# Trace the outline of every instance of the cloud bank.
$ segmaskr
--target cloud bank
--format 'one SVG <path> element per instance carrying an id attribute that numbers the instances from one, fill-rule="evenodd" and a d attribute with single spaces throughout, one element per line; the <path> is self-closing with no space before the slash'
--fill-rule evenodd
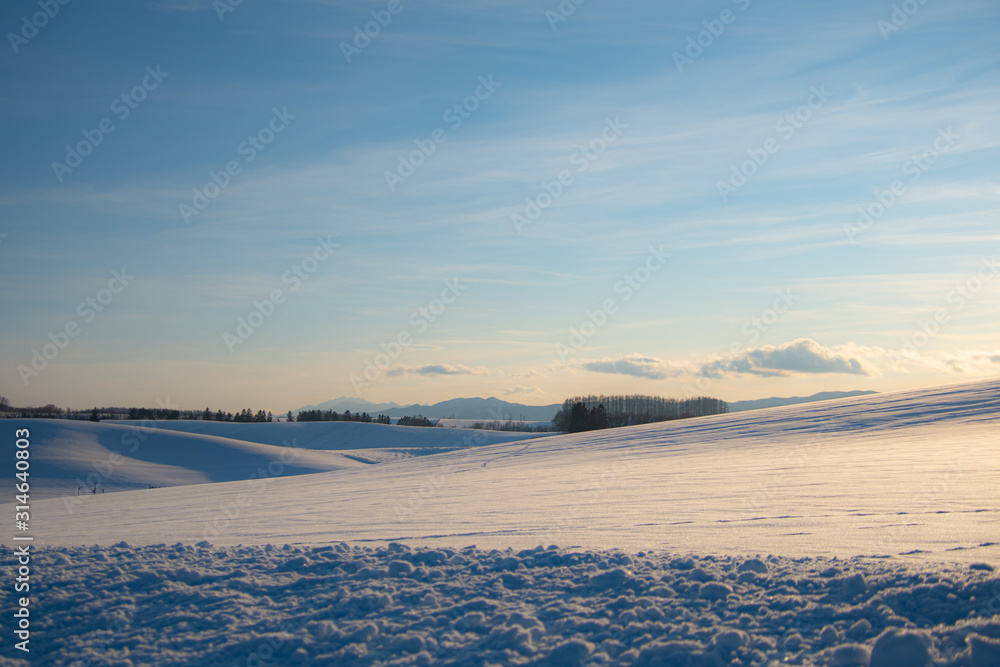
<path id="1" fill-rule="evenodd" d="M 797 374 L 832 374 L 837 373 L 859 375 L 868 375 L 872 374 L 861 358 L 846 351 L 843 347 L 835 348 L 826 347 L 811 339 L 803 338 L 779 345 L 747 349 L 733 356 L 707 363 L 700 368 L 699 374 L 708 377 L 718 377 L 728 374 L 749 374 L 761 376 L 783 376 Z"/>

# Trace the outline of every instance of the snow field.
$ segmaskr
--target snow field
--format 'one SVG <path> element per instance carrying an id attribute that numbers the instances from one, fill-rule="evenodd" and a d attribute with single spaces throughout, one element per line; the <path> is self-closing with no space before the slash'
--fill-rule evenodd
<path id="1" fill-rule="evenodd" d="M 400 460 L 452 451 L 462 447 L 475 447 L 520 440 L 527 434 L 393 426 L 347 422 L 250 424 L 190 421 L 125 421 L 92 423 L 87 421 L 10 419 L 0 422 L 8 434 L 25 427 L 32 433 L 32 499 L 69 498 L 89 494 L 96 486 L 98 494 L 163 487 L 291 476 L 364 467 L 369 464 Z M 14 438 L 0 436 L 0 458 L 13 461 Z M 13 495 L 14 477 L 0 477 L 0 498 L 4 502 Z"/>
<path id="2" fill-rule="evenodd" d="M 995 667 L 1000 656 L 1000 581 L 990 565 L 935 567 L 874 559 L 680 556 L 661 552 L 590 551 L 540 547 L 520 551 L 465 548 L 411 548 L 398 542 L 375 548 L 338 543 L 317 547 L 233 546 L 223 548 L 202 544 L 51 548 L 38 550 L 31 665 L 205 665 L 262 667 L 266 665 L 672 665 L 689 667 L 730 665 L 816 665 L 876 667 Z M 13 658 L 9 641 L 0 652 Z M 5 664 L 28 665 L 24 660 L 8 659 Z"/>
<path id="3" fill-rule="evenodd" d="M 488 431 L 467 428 L 447 429 L 440 427 L 416 427 L 354 422 L 309 422 L 237 423 L 205 421 L 165 420 L 156 422 L 156 429 L 222 437 L 238 440 L 285 447 L 291 440 L 300 448 L 320 450 L 357 450 L 377 448 L 397 448 L 414 449 L 423 448 L 456 449 L 463 446 L 484 446 L 538 437 L 545 434 Z M 135 427 L 147 425 L 136 421 L 118 421 L 109 423 Z"/>
<path id="4" fill-rule="evenodd" d="M 251 479 L 82 497 L 68 508 L 64 502 L 41 500 L 32 506 L 36 540 L 43 545 L 194 543 L 206 539 L 218 545 L 252 544 L 407 543 L 416 546 L 456 547 L 473 542 L 483 547 L 523 549 L 550 543 L 590 549 L 658 550 L 723 555 L 777 553 L 787 556 L 888 556 L 940 562 L 1000 562 L 1000 438 L 1000 381 L 990 381 L 896 394 L 887 394 L 586 433 L 539 437 L 321 473 Z M 184 464 L 197 471 L 202 462 L 191 456 Z M 353 452 L 353 456 L 374 457 L 376 449 Z M 451 433 L 452 429 L 411 429 Z"/>

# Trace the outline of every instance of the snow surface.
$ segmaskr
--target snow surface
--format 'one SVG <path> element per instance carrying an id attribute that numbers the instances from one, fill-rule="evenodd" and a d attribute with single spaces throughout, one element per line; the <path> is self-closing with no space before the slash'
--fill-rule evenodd
<path id="1" fill-rule="evenodd" d="M 908 567 L 898 562 L 826 559 L 678 557 L 670 554 L 536 548 L 531 550 L 417 549 L 394 543 L 375 549 L 336 544 L 313 547 L 211 547 L 207 542 L 199 545 L 50 548 L 35 556 L 37 575 L 33 664 L 128 665 L 610 665 L 859 665 L 875 667 L 923 667 L 929 664 L 975 667 L 995 667 L 1000 647 L 1000 580 L 988 569 Z M 14 653 L 4 641 L 3 654 Z"/>
<path id="2" fill-rule="evenodd" d="M 32 502 L 37 581 L 38 664 L 400 664 L 859 665 L 877 667 L 1000 665 L 1000 506 L 1000 379 L 921 391 L 878 395 L 582 434 L 547 436 L 383 463 L 287 476 L 254 475 L 231 481 Z M 341 455 L 336 451 L 255 443 L 303 468 L 311 455 Z M 154 463 L 205 476 L 206 463 L 189 449 L 181 460 L 155 458 Z M 2 644 L 0 655 L 14 656 L 9 642 Z M 45 447 L 37 430 L 31 447 Z"/>

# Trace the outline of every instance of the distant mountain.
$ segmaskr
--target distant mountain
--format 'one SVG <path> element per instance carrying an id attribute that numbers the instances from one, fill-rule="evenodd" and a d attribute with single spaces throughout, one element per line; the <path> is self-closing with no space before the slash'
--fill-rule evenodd
<path id="1" fill-rule="evenodd" d="M 392 418 L 419 415 L 432 419 L 452 418 L 459 419 L 480 419 L 484 420 L 505 419 L 532 421 L 550 421 L 562 405 L 532 406 L 509 402 L 494 398 L 462 398 L 449 400 L 430 405 L 413 404 L 408 406 L 401 406 L 396 403 L 372 403 L 364 399 L 341 397 L 320 404 L 293 410 L 295 414 L 303 410 L 333 410 L 342 413 L 345 409 L 354 412 L 366 412 L 372 415 L 384 414 Z"/>
<path id="2" fill-rule="evenodd" d="M 806 397 L 789 397 L 785 398 L 775 397 L 761 399 L 731 402 L 728 403 L 730 412 L 738 412 L 766 408 L 800 404 L 828 400 L 866 395 L 877 393 L 873 391 L 851 391 L 849 392 L 822 392 Z"/>

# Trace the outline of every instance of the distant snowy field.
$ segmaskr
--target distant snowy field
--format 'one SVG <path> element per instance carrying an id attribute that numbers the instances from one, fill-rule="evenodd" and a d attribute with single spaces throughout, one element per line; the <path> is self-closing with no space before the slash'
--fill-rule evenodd
<path id="1" fill-rule="evenodd" d="M 453 445 L 453 451 L 369 465 L 354 460 L 326 473 L 306 470 L 332 461 L 310 458 L 366 449 L 302 438 L 297 446 L 239 440 L 236 433 L 188 434 L 276 449 L 253 452 L 266 474 L 229 472 L 232 482 L 204 479 L 219 461 L 190 448 L 172 462 L 165 451 L 143 460 L 202 477 L 199 484 L 32 502 L 36 555 L 36 664 L 396 664 L 863 665 L 897 667 L 1000 665 L 1000 490 L 1000 380 L 920 391 L 872 396 L 584 434 L 549 436 L 477 446 Z M 84 467 L 93 451 L 105 457 L 111 442 L 92 429 L 132 426 L 81 425 L 85 447 L 74 465 Z M 45 451 L 45 423 L 8 421 L 4 427 L 31 427 L 34 451 Z M 285 461 L 278 476 L 265 472 L 274 461 Z M 7 642 L 0 655 L 15 656 Z"/>
<path id="2" fill-rule="evenodd" d="M 369 464 L 452 451 L 465 447 L 490 445 L 524 439 L 535 434 L 486 432 L 466 429 L 451 430 L 343 422 L 270 423 L 255 424 L 191 421 L 110 421 L 98 423 L 58 420 L 7 420 L 0 423 L 9 429 L 28 427 L 32 434 L 32 498 L 37 499 L 77 496 L 97 489 L 97 493 L 277 477 L 364 467 Z M 14 476 L 0 476 L 0 499 L 12 497 Z M 4 460 L 14 460 L 14 439 L 3 437 L 0 447 Z"/>

